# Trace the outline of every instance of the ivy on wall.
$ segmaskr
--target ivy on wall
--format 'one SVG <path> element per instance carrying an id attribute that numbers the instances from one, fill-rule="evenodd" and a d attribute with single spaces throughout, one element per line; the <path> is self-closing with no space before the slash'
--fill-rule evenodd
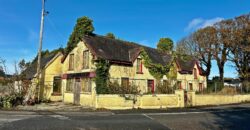
<path id="1" fill-rule="evenodd" d="M 148 68 L 151 75 L 158 80 L 162 79 L 164 75 L 166 75 L 169 71 L 172 64 L 172 63 L 165 65 L 165 66 L 161 64 L 155 63 L 153 63 L 151 59 L 149 57 L 146 51 L 144 51 L 146 50 L 142 48 L 141 54 L 144 61 L 145 68 L 146 67 Z"/>
<path id="2" fill-rule="evenodd" d="M 170 67 L 169 72 L 166 74 L 167 78 L 172 79 L 177 79 L 177 66 L 174 64 L 173 63 Z"/>
<path id="3" fill-rule="evenodd" d="M 107 94 L 109 90 L 108 89 L 108 85 L 107 87 L 109 80 L 109 74 L 110 64 L 108 60 L 100 59 L 98 59 L 95 65 L 96 65 L 96 78 L 95 76 L 96 90 L 97 94 Z"/>

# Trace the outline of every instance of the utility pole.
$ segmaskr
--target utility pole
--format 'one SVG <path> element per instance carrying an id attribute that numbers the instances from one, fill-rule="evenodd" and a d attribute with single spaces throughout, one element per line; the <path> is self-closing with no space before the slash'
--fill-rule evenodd
<path id="1" fill-rule="evenodd" d="M 40 81 L 40 75 L 41 67 L 40 69 L 41 65 L 41 56 L 42 46 L 43 36 L 44 20 L 44 16 L 48 14 L 48 12 L 45 12 L 45 0 L 42 0 L 42 7 L 41 20 L 40 31 L 39 44 L 38 55 L 37 70 L 37 78 L 36 76 L 37 80 L 37 86 L 36 91 L 37 95 L 36 96 L 38 97 L 36 97 L 39 102 L 40 94 L 40 86 L 41 88 L 40 84 L 41 86 Z"/>

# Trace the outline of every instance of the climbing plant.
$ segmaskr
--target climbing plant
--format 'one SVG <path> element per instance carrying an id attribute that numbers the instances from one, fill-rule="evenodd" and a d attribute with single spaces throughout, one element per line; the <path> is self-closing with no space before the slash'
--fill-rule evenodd
<path id="1" fill-rule="evenodd" d="M 94 29 L 94 27 L 92 23 L 93 21 L 87 17 L 85 16 L 80 18 L 79 19 L 78 17 L 77 22 L 71 35 L 70 36 L 69 41 L 68 39 L 67 47 L 65 49 L 65 53 L 66 55 L 75 48 L 77 44 L 81 39 L 84 35 L 91 35 L 93 33 Z"/>
<path id="2" fill-rule="evenodd" d="M 144 61 L 145 68 L 146 67 L 148 68 L 151 75 L 155 78 L 157 79 L 155 80 L 160 80 L 165 75 L 169 72 L 172 62 L 170 62 L 170 64 L 165 65 L 165 66 L 161 64 L 157 63 L 153 63 L 149 56 L 145 50 L 145 49 L 142 48 L 141 55 Z"/>
<path id="3" fill-rule="evenodd" d="M 109 90 L 108 89 L 107 85 L 109 80 L 109 73 L 110 65 L 109 61 L 103 59 L 99 59 L 99 61 L 98 59 L 95 65 L 96 65 L 96 75 L 95 79 L 96 85 L 96 90 L 97 94 L 107 94 Z"/>

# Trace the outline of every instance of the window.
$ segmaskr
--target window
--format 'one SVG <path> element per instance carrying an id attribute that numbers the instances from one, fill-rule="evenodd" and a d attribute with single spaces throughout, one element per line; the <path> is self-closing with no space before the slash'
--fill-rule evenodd
<path id="1" fill-rule="evenodd" d="M 89 67 L 89 51 L 87 50 L 83 52 L 83 69 L 88 69 Z"/>
<path id="2" fill-rule="evenodd" d="M 193 84 L 191 83 L 189 83 L 189 90 L 192 91 L 193 89 Z"/>
<path id="3" fill-rule="evenodd" d="M 194 79 L 197 79 L 197 69 L 195 67 L 193 70 L 194 75 Z"/>
<path id="4" fill-rule="evenodd" d="M 154 93 L 154 80 L 148 80 L 148 92 L 150 92 Z"/>
<path id="5" fill-rule="evenodd" d="M 137 58 L 137 67 L 136 65 L 137 72 L 138 74 L 142 74 L 142 60 L 139 58 Z"/>
<path id="6" fill-rule="evenodd" d="M 66 90 L 68 92 L 73 92 L 74 80 L 75 79 L 67 79 Z"/>
<path id="7" fill-rule="evenodd" d="M 70 54 L 69 59 L 69 70 L 73 70 L 74 68 L 74 54 Z"/>
<path id="8" fill-rule="evenodd" d="M 199 83 L 199 90 L 200 92 L 203 91 L 203 84 L 201 83 Z"/>
<path id="9" fill-rule="evenodd" d="M 129 87 L 129 78 L 122 78 L 121 81 L 121 86 L 127 88 Z"/>
<path id="10" fill-rule="evenodd" d="M 180 89 L 182 89 L 181 81 L 177 81 L 177 87 Z"/>
<path id="11" fill-rule="evenodd" d="M 82 92 L 91 92 L 92 86 L 91 88 L 92 83 L 91 85 L 91 79 L 89 78 L 82 78 Z"/>
<path id="12" fill-rule="evenodd" d="M 53 94 L 61 94 L 61 77 L 57 76 L 55 78 L 54 76 L 53 85 Z"/>

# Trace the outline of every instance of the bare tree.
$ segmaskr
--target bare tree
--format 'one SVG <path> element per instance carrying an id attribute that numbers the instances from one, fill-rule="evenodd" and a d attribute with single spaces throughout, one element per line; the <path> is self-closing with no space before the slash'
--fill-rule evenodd
<path id="1" fill-rule="evenodd" d="M 245 81 L 250 80 L 250 14 L 246 14 L 248 15 L 243 15 L 235 18 L 232 25 L 231 30 L 232 37 L 231 38 L 232 41 L 230 45 L 230 50 L 231 54 L 229 56 L 229 60 L 233 62 L 234 62 L 235 66 L 240 78 Z"/>
<path id="2" fill-rule="evenodd" d="M 212 63 L 211 61 L 213 57 L 214 48 L 214 44 L 217 42 L 216 29 L 213 27 L 207 27 L 198 30 L 192 34 L 178 42 L 176 50 L 178 54 L 189 55 L 196 57 L 197 57 L 200 62 L 200 64 L 207 78 L 209 77 L 212 65 Z"/>
<path id="3" fill-rule="evenodd" d="M 226 61 L 227 63 L 229 52 L 230 54 L 229 48 L 230 44 L 234 41 L 232 41 L 232 36 L 233 36 L 231 32 L 233 21 L 234 20 L 228 19 L 230 20 L 225 20 L 215 24 L 215 27 L 217 31 L 217 42 L 215 42 L 214 57 L 215 61 L 216 60 L 219 71 L 220 80 L 223 81 L 224 79 L 224 68 Z"/>

